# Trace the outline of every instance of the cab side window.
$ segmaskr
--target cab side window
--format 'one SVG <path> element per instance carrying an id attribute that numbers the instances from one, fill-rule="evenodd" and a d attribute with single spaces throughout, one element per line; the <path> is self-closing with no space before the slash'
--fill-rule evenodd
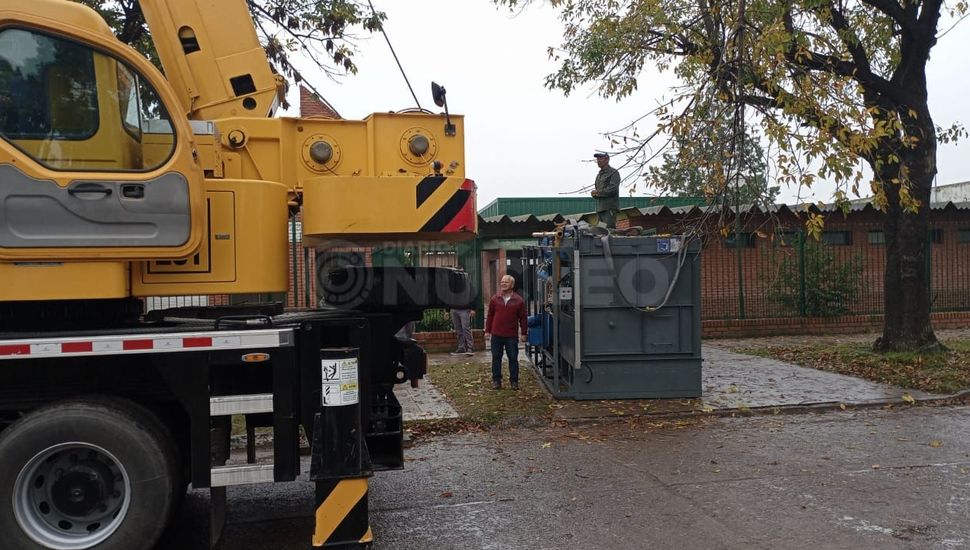
<path id="1" fill-rule="evenodd" d="M 0 82 L 3 92 L 0 102 L 0 126 L 5 136 L 11 139 L 27 139 L 46 138 L 68 140 L 86 139 L 95 134 L 98 128 L 98 105 L 93 53 L 90 49 L 67 41 L 59 40 L 17 29 L 0 31 Z"/>
<path id="2" fill-rule="evenodd" d="M 147 171 L 159 167 L 170 158 L 175 148 L 175 138 L 172 127 L 158 94 L 136 71 L 121 61 L 85 45 L 63 38 L 25 29 L 7 28 L 0 31 L 0 135 L 44 166 L 57 170 L 105 171 Z"/>

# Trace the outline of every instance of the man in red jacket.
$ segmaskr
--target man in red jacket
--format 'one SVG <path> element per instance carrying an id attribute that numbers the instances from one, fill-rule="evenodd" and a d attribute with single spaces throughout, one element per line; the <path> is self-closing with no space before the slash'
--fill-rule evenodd
<path id="1" fill-rule="evenodd" d="M 485 327 L 485 338 L 490 336 L 492 359 L 492 389 L 501 389 L 502 372 L 501 367 L 503 351 L 507 354 L 509 364 L 509 384 L 514 391 L 519 389 L 518 341 L 527 342 L 527 313 L 523 298 L 513 291 L 515 280 L 511 275 L 504 275 L 500 281 L 500 291 L 491 298 L 488 306 Z"/>

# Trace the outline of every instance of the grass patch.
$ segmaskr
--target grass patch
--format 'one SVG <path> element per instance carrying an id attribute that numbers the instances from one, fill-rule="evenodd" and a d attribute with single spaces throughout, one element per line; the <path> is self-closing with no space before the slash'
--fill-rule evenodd
<path id="1" fill-rule="evenodd" d="M 246 426 L 245 415 L 233 415 L 231 418 L 231 430 L 230 434 L 233 436 L 242 436 L 246 435 Z M 255 428 L 256 437 L 273 433 L 273 427 L 261 426 Z"/>
<path id="2" fill-rule="evenodd" d="M 848 375 L 906 388 L 938 393 L 951 394 L 970 387 L 970 340 L 953 340 L 943 342 L 950 349 L 946 352 L 928 353 L 897 352 L 881 354 L 873 351 L 870 343 L 851 343 L 835 345 L 817 344 L 798 346 L 773 346 L 738 348 L 733 351 L 776 359 L 816 369 Z"/>
<path id="3" fill-rule="evenodd" d="M 429 377 L 433 383 L 451 402 L 458 412 L 463 422 L 486 427 L 502 423 L 513 423 L 526 419 L 551 420 L 553 402 L 526 365 L 520 368 L 520 391 L 509 390 L 507 379 L 503 381 L 503 390 L 491 390 L 491 374 L 489 365 L 478 362 L 466 361 L 429 366 Z"/>

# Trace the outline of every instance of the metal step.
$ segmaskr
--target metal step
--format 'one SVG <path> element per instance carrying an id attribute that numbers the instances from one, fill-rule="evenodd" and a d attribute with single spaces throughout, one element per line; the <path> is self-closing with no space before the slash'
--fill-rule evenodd
<path id="1" fill-rule="evenodd" d="M 251 395 L 222 396 L 210 398 L 210 416 L 223 416 L 265 413 L 273 412 L 273 394 L 255 394 Z"/>
<path id="2" fill-rule="evenodd" d="M 260 464 L 258 465 L 228 466 L 216 467 L 212 468 L 210 485 L 213 487 L 221 487 L 250 484 L 263 483 L 270 483 L 274 481 L 274 464 Z"/>

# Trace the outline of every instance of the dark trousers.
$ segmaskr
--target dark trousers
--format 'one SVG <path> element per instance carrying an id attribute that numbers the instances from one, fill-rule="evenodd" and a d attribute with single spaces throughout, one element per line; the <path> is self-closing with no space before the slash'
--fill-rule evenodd
<path id="1" fill-rule="evenodd" d="M 461 352 L 474 352 L 474 344 L 472 335 L 471 318 L 470 314 L 471 310 L 464 309 L 462 310 L 452 310 L 451 315 L 457 338 L 457 347 L 456 351 Z"/>
<path id="2" fill-rule="evenodd" d="M 509 378 L 510 382 L 518 382 L 519 377 L 518 352 L 518 338 L 514 337 L 504 337 L 492 335 L 491 340 L 492 368 L 492 377 L 493 381 L 499 381 L 503 378 L 501 369 L 503 352 L 507 355 L 509 366 Z"/>
<path id="3" fill-rule="evenodd" d="M 616 211 L 611 209 L 607 210 L 602 210 L 597 212 L 598 218 L 601 223 L 605 224 L 607 228 L 615 229 L 616 225 Z"/>

